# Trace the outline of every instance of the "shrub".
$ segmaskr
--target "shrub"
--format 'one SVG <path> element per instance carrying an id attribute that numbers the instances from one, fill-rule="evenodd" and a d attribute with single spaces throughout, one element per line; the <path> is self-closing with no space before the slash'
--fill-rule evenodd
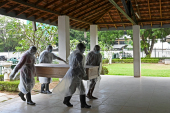
<path id="1" fill-rule="evenodd" d="M 0 81 L 0 91 L 6 91 L 13 92 L 18 91 L 18 89 L 19 81 L 12 82 L 6 81 Z"/>
<path id="2" fill-rule="evenodd" d="M 103 66 L 102 65 L 102 70 L 100 74 L 104 75 L 107 74 L 108 74 L 109 70 L 108 72 L 108 68 L 107 68 Z"/>
<path id="3" fill-rule="evenodd" d="M 0 81 L 4 81 L 4 75 L 0 75 Z"/>
<path id="4" fill-rule="evenodd" d="M 112 63 L 133 63 L 133 59 L 112 59 Z M 152 59 L 144 59 L 146 58 L 143 59 L 142 57 L 141 62 L 144 63 L 158 63 L 159 61 L 159 59 L 154 59 L 156 58 Z"/>
<path id="5" fill-rule="evenodd" d="M 103 59 L 102 62 L 102 64 L 109 63 L 109 60 L 107 59 Z"/>

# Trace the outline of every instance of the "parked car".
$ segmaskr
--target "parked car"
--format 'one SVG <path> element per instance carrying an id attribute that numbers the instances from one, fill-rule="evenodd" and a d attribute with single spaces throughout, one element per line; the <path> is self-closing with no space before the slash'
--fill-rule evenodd
<path id="1" fill-rule="evenodd" d="M 16 57 L 14 57 L 7 60 L 8 61 L 12 61 L 14 63 L 12 64 L 17 64 L 19 62 Z"/>
<path id="2" fill-rule="evenodd" d="M 4 56 L 0 56 L 0 61 L 7 61 L 7 58 Z"/>

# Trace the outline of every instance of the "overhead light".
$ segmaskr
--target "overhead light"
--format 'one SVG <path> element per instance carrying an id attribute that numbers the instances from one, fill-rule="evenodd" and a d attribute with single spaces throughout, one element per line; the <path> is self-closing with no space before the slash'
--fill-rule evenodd
<path id="1" fill-rule="evenodd" d="M 136 16 L 140 19 L 140 17 L 137 12 L 135 12 Z"/>

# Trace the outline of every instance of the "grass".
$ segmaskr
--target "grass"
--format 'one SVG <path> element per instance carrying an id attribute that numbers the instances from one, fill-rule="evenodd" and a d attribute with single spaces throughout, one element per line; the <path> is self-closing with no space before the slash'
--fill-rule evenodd
<path id="1" fill-rule="evenodd" d="M 59 78 L 52 78 L 52 82 L 60 81 L 59 80 Z M 17 80 L 13 81 L 11 81 L 9 82 L 19 83 L 20 81 L 21 80 Z M 35 81 L 35 83 L 39 83 L 39 81 L 37 81 L 37 77 L 34 77 Z"/>
<path id="2" fill-rule="evenodd" d="M 141 66 L 141 76 L 145 76 L 160 77 L 170 77 L 170 65 L 160 64 L 156 64 L 142 63 Z M 112 64 L 110 65 L 104 64 L 103 66 L 107 67 L 109 71 L 108 75 L 116 75 L 129 76 L 133 76 L 133 64 L 131 63 L 114 63 L 116 64 Z"/>

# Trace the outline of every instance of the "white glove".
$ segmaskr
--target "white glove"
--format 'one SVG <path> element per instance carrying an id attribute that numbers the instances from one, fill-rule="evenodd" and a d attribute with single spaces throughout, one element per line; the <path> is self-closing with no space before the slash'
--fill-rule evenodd
<path id="1" fill-rule="evenodd" d="M 11 73 L 10 76 L 10 80 L 13 80 L 14 79 L 15 73 Z"/>

